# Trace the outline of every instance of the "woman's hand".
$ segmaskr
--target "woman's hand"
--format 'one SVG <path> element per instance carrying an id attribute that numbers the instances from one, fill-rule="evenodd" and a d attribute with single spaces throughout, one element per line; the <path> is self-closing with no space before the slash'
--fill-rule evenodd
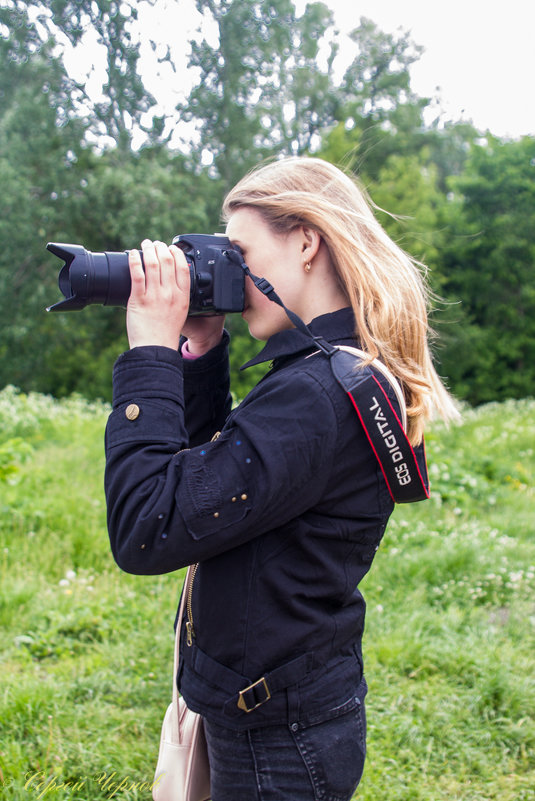
<path id="1" fill-rule="evenodd" d="M 190 276 L 189 267 L 182 251 L 174 245 L 168 246 L 158 241 L 143 240 L 142 244 L 144 271 L 138 250 L 129 252 L 129 262 L 132 288 L 127 308 L 127 330 L 130 348 L 146 345 L 161 345 L 177 350 L 181 333 L 188 338 L 188 351 L 195 356 L 201 356 L 221 342 L 225 316 L 188 317 L 190 297 Z"/>
<path id="2" fill-rule="evenodd" d="M 188 317 L 181 333 L 188 339 L 188 350 L 191 355 L 196 356 L 201 356 L 217 345 L 221 341 L 225 319 L 224 315 L 219 315 L 215 316 L 206 316 Z"/>
<path id="3" fill-rule="evenodd" d="M 147 345 L 158 345 L 178 350 L 179 338 L 187 317 L 190 298 L 190 276 L 188 264 L 182 251 L 174 245 L 168 246 L 161 242 L 144 240 L 142 244 L 144 271 L 138 250 L 129 252 L 129 262 L 132 288 L 127 307 L 127 330 L 129 342 L 131 348 Z"/>

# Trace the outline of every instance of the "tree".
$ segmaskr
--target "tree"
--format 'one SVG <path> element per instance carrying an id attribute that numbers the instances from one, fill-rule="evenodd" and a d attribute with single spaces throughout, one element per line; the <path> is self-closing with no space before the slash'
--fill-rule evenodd
<path id="1" fill-rule="evenodd" d="M 31 376 L 33 370 L 40 362 L 42 344 L 38 336 L 34 336 L 35 322 L 43 313 L 47 295 L 53 284 L 43 267 L 42 258 L 43 242 L 48 231 L 59 225 L 65 198 L 76 182 L 75 169 L 84 132 L 83 124 L 70 115 L 69 95 L 64 93 L 65 75 L 60 63 L 51 56 L 50 43 L 43 44 L 30 23 L 15 9 L 10 19 L 15 36 L 0 36 L 1 61 L 0 90 L 4 101 L 0 107 L 0 177 L 2 181 L 2 192 L 0 196 L 0 236 L 2 243 L 0 258 L 0 316 L 2 323 L 0 342 L 0 384 L 15 383 L 24 376 Z M 26 36 L 30 55 L 23 55 L 23 30 Z M 2 20 L 6 19 L 6 9 L 2 9 Z"/>
<path id="2" fill-rule="evenodd" d="M 17 63 L 45 47 L 58 63 L 72 50 L 83 60 L 87 54 L 86 41 L 90 36 L 91 56 L 84 79 L 76 81 L 64 71 L 62 82 L 63 104 L 58 103 L 57 110 L 85 120 L 86 133 L 93 143 L 112 145 L 122 151 L 130 150 L 135 130 L 150 133 L 153 143 L 161 138 L 163 130 L 163 120 L 154 115 L 150 124 L 143 123 L 154 103 L 154 99 L 146 90 L 139 69 L 141 32 L 137 24 L 139 3 L 135 0 L 0 0 L 0 19 L 13 42 L 11 52 Z M 105 76 L 100 97 L 96 98 L 88 89 L 88 78 L 95 69 L 94 52 L 101 53 Z M 169 60 L 169 51 L 160 56 L 160 61 Z M 152 6 L 156 0 L 143 0 Z"/>
<path id="3" fill-rule="evenodd" d="M 199 80 L 181 111 L 184 118 L 197 123 L 199 140 L 193 147 L 198 154 L 213 162 L 214 174 L 222 178 L 223 190 L 227 190 L 251 166 L 264 157 L 281 153 L 302 153 L 311 147 L 318 132 L 333 121 L 338 102 L 332 83 L 332 68 L 337 49 L 334 35 L 332 14 L 323 3 L 309 4 L 301 17 L 297 18 L 292 0 L 271 0 L 267 3 L 259 0 L 197 0 L 198 11 L 210 14 L 217 27 L 218 39 L 216 46 L 203 39 L 193 42 L 189 66 L 199 71 Z M 325 72 L 318 65 L 318 57 L 321 47 L 327 53 Z"/>
<path id="4" fill-rule="evenodd" d="M 0 10 L 0 94 L 3 100 L 0 110 L 0 176 L 3 188 L 0 198 L 0 236 L 3 244 L 0 259 L 0 386 L 10 382 L 26 390 L 35 389 L 61 395 L 77 390 L 91 397 L 109 395 L 112 358 L 126 346 L 124 335 L 124 314 L 119 310 L 93 308 L 81 313 L 46 315 L 45 308 L 58 297 L 57 278 L 60 263 L 44 250 L 47 240 L 80 243 L 93 250 L 120 250 L 136 246 L 147 235 L 169 240 L 174 234 L 208 229 L 205 199 L 210 194 L 205 177 L 189 173 L 185 158 L 159 146 L 136 153 L 118 148 L 98 154 L 85 143 L 87 127 L 77 116 L 77 98 L 68 91 L 69 81 L 51 38 L 40 34 L 20 1 L 11 9 L 5 4 Z M 58 3 L 51 12 L 58 13 Z"/>
<path id="5" fill-rule="evenodd" d="M 308 3 L 302 16 L 294 20 L 291 31 L 290 49 L 285 58 L 278 58 L 270 90 L 263 99 L 264 107 L 265 149 L 276 149 L 287 155 L 302 155 L 318 147 L 320 134 L 336 120 L 340 105 L 340 99 L 335 85 L 334 62 L 339 50 L 333 15 L 330 9 L 322 2 Z M 320 66 L 320 59 L 325 63 L 324 70 Z"/>
<path id="6" fill-rule="evenodd" d="M 344 74 L 338 93 L 339 100 L 335 125 L 324 135 L 319 155 L 359 173 L 365 181 L 376 180 L 389 157 L 395 155 L 416 156 L 428 142 L 423 119 L 423 111 L 429 102 L 427 98 L 418 98 L 412 90 L 410 83 L 410 66 L 421 56 L 422 48 L 413 42 L 408 32 L 384 33 L 372 20 L 362 17 L 359 26 L 353 30 L 350 37 L 355 47 L 355 56 Z"/>
<path id="7" fill-rule="evenodd" d="M 310 3 L 298 18 L 292 0 L 197 0 L 198 8 L 217 23 L 217 45 L 199 36 L 192 44 L 190 66 L 198 70 L 199 79 L 182 111 L 197 124 L 197 138 L 187 156 L 168 149 L 161 121 L 152 116 L 152 103 L 139 74 L 139 35 L 135 0 L 0 0 L 0 235 L 3 245 L 0 257 L 0 382 L 62 395 L 76 390 L 90 396 L 109 397 L 112 359 L 126 346 L 123 311 L 93 307 L 81 313 L 45 315 L 44 308 L 58 298 L 57 279 L 59 263 L 43 249 L 47 240 L 81 243 L 91 250 L 120 250 L 137 246 L 144 236 L 169 240 L 176 233 L 218 231 L 221 196 L 252 164 L 269 155 L 314 152 L 359 174 L 377 204 L 397 216 L 376 212 L 393 238 L 412 255 L 430 265 L 432 287 L 449 301 L 435 322 L 445 346 L 440 350 L 441 368 L 458 394 L 474 402 L 532 393 L 535 381 L 533 259 L 534 139 L 506 143 L 489 136 L 483 143 L 474 127 L 461 123 L 424 125 L 423 111 L 428 101 L 413 95 L 408 69 L 421 52 L 406 33 L 386 34 L 365 18 L 353 33 L 354 57 L 341 81 L 334 80 L 338 40 L 330 10 L 322 3 Z M 97 101 L 67 74 L 63 59 L 69 48 L 82 48 L 88 28 L 100 43 L 107 67 L 105 99 Z M 262 369 L 238 375 L 237 368 L 255 349 L 238 314 L 227 320 L 233 334 L 232 362 L 238 396 L 243 395 Z M 133 145 L 133 132 L 146 130 L 148 144 L 138 151 Z"/>
<path id="8" fill-rule="evenodd" d="M 471 123 L 463 122 L 448 122 L 440 128 L 436 121 L 425 131 L 425 146 L 428 152 L 430 161 L 434 164 L 437 171 L 438 186 L 445 195 L 449 192 L 450 179 L 455 176 L 460 176 L 463 172 L 473 145 L 481 138 L 481 134 Z"/>
<path id="9" fill-rule="evenodd" d="M 435 275 L 440 265 L 445 232 L 443 227 L 444 211 L 446 199 L 437 187 L 437 170 L 422 153 L 418 156 L 390 156 L 380 171 L 376 181 L 370 182 L 368 189 L 374 202 L 380 209 L 376 213 L 381 223 L 391 237 L 405 251 L 431 269 L 435 286 L 440 283 L 440 278 Z"/>
<path id="10" fill-rule="evenodd" d="M 273 58 L 274 45 L 280 53 L 287 52 L 289 46 L 287 31 L 291 16 L 291 5 L 285 0 L 275 0 L 276 5 L 261 3 L 256 0 L 211 0 L 207 3 L 198 1 L 196 6 L 201 13 L 208 12 L 217 27 L 217 43 L 214 47 L 205 40 L 193 41 L 189 67 L 199 72 L 199 81 L 192 90 L 186 103 L 180 110 L 186 121 L 196 121 L 200 139 L 194 149 L 206 162 L 213 164 L 215 174 L 223 180 L 224 191 L 228 189 L 257 158 L 257 138 L 262 128 L 259 101 L 263 91 L 263 85 L 269 83 L 271 70 L 269 63 Z"/>
<path id="11" fill-rule="evenodd" d="M 408 69 L 421 55 L 423 48 L 412 41 L 410 33 L 401 31 L 396 35 L 382 32 L 372 20 L 362 17 L 359 26 L 349 36 L 356 46 L 357 53 L 353 61 L 346 71 L 342 83 L 342 93 L 344 98 L 346 118 L 352 117 L 355 121 L 368 117 L 376 123 L 388 119 L 389 114 L 401 104 L 417 100 L 410 87 L 410 75 Z"/>
<path id="12" fill-rule="evenodd" d="M 452 205 L 452 227 L 454 234 L 445 253 L 443 273 L 445 291 L 451 300 L 461 302 L 460 310 L 452 307 L 451 314 L 457 316 L 457 325 L 444 328 L 447 345 L 442 357 L 443 366 L 459 393 L 473 403 L 530 395 L 535 391 L 535 141 L 531 136 L 509 142 L 488 136 L 486 143 L 473 146 L 463 174 L 450 182 L 455 196 Z"/>
<path id="13" fill-rule="evenodd" d="M 123 250 L 138 246 L 143 238 L 150 237 L 170 241 L 175 234 L 209 230 L 203 197 L 207 195 L 206 178 L 193 177 L 186 169 L 184 157 L 161 148 L 143 150 L 126 163 L 113 151 L 92 158 L 86 172 L 81 164 L 77 165 L 77 183 L 60 194 L 60 208 L 55 218 L 45 223 L 27 249 L 20 246 L 20 253 L 31 253 L 31 258 L 25 262 L 21 281 L 13 281 L 9 269 L 0 269 L 9 288 L 2 306 L 5 327 L 1 354 L 0 383 L 13 383 L 26 390 L 36 389 L 60 396 L 76 391 L 88 397 L 109 397 L 111 369 L 115 357 L 127 347 L 123 310 L 93 306 L 81 312 L 70 312 L 47 315 L 43 309 L 61 297 L 57 287 L 57 276 L 61 263 L 44 250 L 46 240 L 79 243 L 92 250 Z M 21 232 L 28 232 L 28 220 L 23 218 Z"/>

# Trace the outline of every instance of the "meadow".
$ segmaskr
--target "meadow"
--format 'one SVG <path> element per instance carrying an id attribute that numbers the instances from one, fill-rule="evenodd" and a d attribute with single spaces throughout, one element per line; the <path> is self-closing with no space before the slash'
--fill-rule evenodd
<path id="1" fill-rule="evenodd" d="M 368 762 L 356 798 L 360 801 L 535 801 L 535 548 L 534 529 L 535 401 L 525 400 L 465 409 L 462 422 L 448 430 L 435 424 L 426 440 L 433 494 L 429 502 L 397 507 L 374 564 L 362 588 L 368 603 L 365 649 L 368 696 Z M 157 577 L 126 576 L 113 563 L 107 539 L 103 490 L 103 434 L 108 408 L 76 397 L 59 402 L 42 395 L 24 395 L 9 387 L 0 392 L 0 675 L 0 796 L 7 801 L 42 799 L 93 801 L 106 798 L 150 799 L 162 717 L 171 693 L 172 625 L 183 572 Z"/>

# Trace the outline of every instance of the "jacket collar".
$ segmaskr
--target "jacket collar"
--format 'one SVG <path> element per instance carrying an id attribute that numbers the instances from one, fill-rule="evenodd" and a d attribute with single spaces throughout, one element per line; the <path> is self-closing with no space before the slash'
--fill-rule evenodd
<path id="1" fill-rule="evenodd" d="M 292 328 L 280 332 L 270 337 L 263 349 L 254 357 L 243 365 L 240 369 L 243 370 L 254 365 L 269 361 L 274 361 L 280 358 L 290 357 L 304 351 L 316 349 L 315 343 L 305 334 L 296 329 Z M 355 339 L 355 322 L 352 307 L 347 307 L 337 311 L 316 317 L 308 326 L 313 335 L 322 337 L 329 342 L 335 342 L 348 339 Z"/>

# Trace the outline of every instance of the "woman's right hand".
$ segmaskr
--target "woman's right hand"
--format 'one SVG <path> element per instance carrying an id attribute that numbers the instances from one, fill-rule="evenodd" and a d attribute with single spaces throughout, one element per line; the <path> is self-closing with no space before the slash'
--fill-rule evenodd
<path id="1" fill-rule="evenodd" d="M 174 245 L 168 246 L 158 241 L 153 242 L 147 239 L 142 242 L 144 269 L 139 251 L 135 250 L 129 252 L 129 263 L 131 279 L 131 290 L 127 307 L 126 322 L 130 348 L 145 346 L 163 346 L 178 350 L 180 332 L 186 323 L 190 296 L 190 276 L 188 264 L 182 251 Z"/>

